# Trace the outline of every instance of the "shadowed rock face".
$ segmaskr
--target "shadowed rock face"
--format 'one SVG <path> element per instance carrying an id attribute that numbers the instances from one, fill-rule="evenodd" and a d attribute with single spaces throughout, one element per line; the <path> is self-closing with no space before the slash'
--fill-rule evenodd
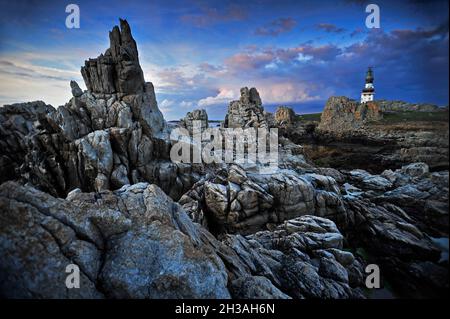
<path id="1" fill-rule="evenodd" d="M 209 221 L 211 228 L 219 232 L 237 232 L 247 234 L 266 228 L 268 224 L 276 224 L 303 215 L 311 214 L 341 221 L 345 219 L 345 211 L 338 186 L 333 178 L 316 174 L 297 174 L 289 170 L 282 170 L 273 174 L 263 175 L 247 173 L 240 166 L 232 165 L 226 176 L 212 176 L 210 180 L 198 183 L 188 192 L 179 201 L 191 215 L 194 220 L 206 226 Z M 202 217 L 204 212 L 207 218 Z"/>
<path id="2" fill-rule="evenodd" d="M 361 104 L 345 97 L 331 97 L 328 101 L 322 114 L 320 122 L 296 120 L 294 124 L 287 128 L 283 125 L 278 125 L 282 129 L 282 134 L 294 142 L 302 145 L 307 156 L 317 163 L 341 169 L 361 168 L 379 173 L 386 168 L 395 169 L 413 162 L 424 162 L 429 165 L 431 170 L 437 170 L 448 169 L 449 154 L 448 147 L 449 125 L 445 120 L 448 116 L 448 108 L 442 108 L 421 104 L 411 104 L 395 101 L 377 101 Z"/>
<path id="3" fill-rule="evenodd" d="M 116 25 L 109 34 L 110 42 L 110 48 L 105 51 L 105 53 L 96 58 L 85 61 L 85 66 L 80 69 L 84 80 L 89 91 L 96 93 L 104 93 L 108 94 L 117 93 L 131 94 L 142 93 L 144 90 L 144 79 L 142 70 L 140 66 L 136 42 L 132 36 L 130 27 L 127 21 L 120 19 L 120 29 Z"/>

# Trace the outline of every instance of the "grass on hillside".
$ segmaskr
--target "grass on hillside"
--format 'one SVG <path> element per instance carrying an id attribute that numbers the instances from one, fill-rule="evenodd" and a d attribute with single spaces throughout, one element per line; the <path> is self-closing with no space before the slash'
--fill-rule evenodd
<path id="1" fill-rule="evenodd" d="M 402 112 L 395 112 L 383 113 L 383 119 L 378 123 L 389 124 L 405 122 L 417 122 L 421 121 L 426 122 L 449 122 L 449 115 L 448 111 L 434 112 L 427 112 L 407 111 Z"/>
<path id="2" fill-rule="evenodd" d="M 314 113 L 310 114 L 302 114 L 297 116 L 297 119 L 301 121 L 320 121 L 320 118 L 322 113 Z"/>
<path id="3" fill-rule="evenodd" d="M 444 122 L 449 122 L 449 111 L 433 112 L 403 111 L 405 112 L 387 112 L 383 114 L 383 120 L 374 123 L 385 124 L 390 124 L 406 122 Z M 297 115 L 297 119 L 301 121 L 320 121 L 321 113 L 313 113 L 311 114 L 305 114 Z"/>

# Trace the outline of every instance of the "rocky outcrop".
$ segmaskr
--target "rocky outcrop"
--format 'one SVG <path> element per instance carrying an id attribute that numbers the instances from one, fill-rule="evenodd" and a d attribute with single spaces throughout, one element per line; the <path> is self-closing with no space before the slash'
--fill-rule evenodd
<path id="1" fill-rule="evenodd" d="M 37 130 L 34 124 L 49 113 L 56 111 L 51 105 L 48 105 L 41 101 L 35 101 L 26 103 L 7 105 L 0 108 L 0 183 L 16 177 L 24 158 L 27 154 L 27 136 L 35 134 Z"/>
<path id="2" fill-rule="evenodd" d="M 448 137 L 449 133 L 448 122 L 443 121 L 448 114 L 446 110 L 440 108 L 434 111 L 438 116 L 429 117 L 421 114 L 419 108 L 415 111 L 393 111 L 383 107 L 380 101 L 361 104 L 344 97 L 332 97 L 328 101 L 318 126 L 298 121 L 288 129 L 282 130 L 282 134 L 298 144 L 302 144 L 305 154 L 316 163 L 341 169 L 361 168 L 373 172 L 381 173 L 384 168 L 390 168 L 394 169 L 412 162 L 424 162 L 434 170 L 448 169 Z"/>
<path id="3" fill-rule="evenodd" d="M 0 227 L 1 277 L 0 291 L 2 296 L 17 298 L 226 298 L 230 296 L 226 286 L 228 278 L 224 264 L 216 254 L 201 241 L 198 227 L 187 216 L 183 210 L 154 185 L 142 183 L 124 187 L 114 192 L 82 193 L 78 190 L 72 191 L 66 199 L 58 199 L 29 187 L 21 186 L 12 182 L 0 185 L 0 206 L 2 222 Z M 70 264 L 76 264 L 80 270 L 80 289 L 66 289 L 66 267 Z"/>
<path id="4" fill-rule="evenodd" d="M 142 70 L 139 63 L 137 47 L 136 43 L 131 34 L 131 29 L 126 20 L 120 19 L 120 29 L 116 25 L 109 34 L 110 42 L 110 47 L 102 54 L 99 57 L 85 61 L 85 66 L 80 69 L 84 80 L 89 91 L 93 93 L 113 94 L 114 93 L 133 94 L 145 92 L 144 88 L 145 84 Z"/>
<path id="5" fill-rule="evenodd" d="M 172 162 L 169 157 L 171 145 L 170 130 L 158 108 L 153 85 L 143 79 L 135 44 L 126 21 L 121 21 L 121 30 L 116 26 L 110 34 L 111 45 L 104 55 L 88 61 L 82 71 L 88 90 L 83 92 L 75 81 L 70 83 L 73 98 L 58 109 L 39 101 L 4 106 L 0 111 L 0 296 L 11 298 L 360 298 L 364 298 L 369 292 L 364 288 L 365 264 L 379 264 L 384 288 L 392 287 L 393 297 L 441 297 L 448 292 L 448 170 L 442 170 L 443 165 L 430 165 L 441 154 L 440 161 L 448 160 L 448 131 L 425 129 L 408 131 L 403 122 L 397 130 L 387 125 L 375 130 L 381 111 L 371 103 L 360 104 L 342 97 L 329 99 L 321 124 L 328 130 L 305 127 L 296 133 L 314 136 L 318 132 L 327 138 L 361 138 L 361 144 L 379 147 L 384 159 L 395 158 L 390 170 L 376 163 L 375 156 L 368 157 L 378 170 L 355 168 L 355 154 L 364 152 L 360 146 L 347 156 L 348 169 L 318 167 L 311 162 L 304 146 L 291 140 L 300 121 L 289 122 L 292 114 L 289 110 L 279 111 L 277 118 L 264 111 L 257 89 L 242 88 L 240 100 L 231 102 L 224 127 L 249 128 L 287 128 L 279 139 L 276 165 L 269 171 L 261 171 L 263 165 L 259 162 L 195 164 Z M 65 283 L 69 263 L 80 268 L 81 289 L 67 289 Z M 192 131 L 192 121 L 197 120 L 207 127 L 207 112 L 196 110 L 186 116 L 180 125 Z M 421 162 L 410 163 L 415 158 L 424 158 Z M 407 163 L 399 165 L 398 155 Z"/>
<path id="6" fill-rule="evenodd" d="M 199 121 L 201 125 L 197 128 L 202 132 L 209 127 L 208 118 L 207 112 L 203 109 L 197 109 L 190 112 L 188 112 L 185 117 L 181 120 L 179 125 L 184 128 L 186 128 L 192 135 L 193 129 L 193 121 Z"/>
<path id="7" fill-rule="evenodd" d="M 395 285 L 396 292 L 400 295 L 417 298 L 429 296 L 439 297 L 448 290 L 448 274 L 445 270 L 448 266 L 448 171 L 430 173 L 427 165 L 423 163 L 414 163 L 395 170 L 386 170 L 380 175 L 373 175 L 360 170 L 346 173 L 350 178 L 345 185 L 344 205 L 347 213 L 347 225 L 339 225 L 344 229 L 348 239 L 353 245 L 364 247 L 370 257 L 371 261 L 376 263 L 383 269 L 390 282 Z M 447 243 L 447 247 L 436 244 L 442 240 Z"/>
<path id="8" fill-rule="evenodd" d="M 284 106 L 279 106 L 281 107 L 278 107 L 275 113 L 275 120 L 278 125 L 292 125 L 295 120 L 295 113 L 292 108 Z"/>
<path id="9" fill-rule="evenodd" d="M 336 133 L 356 129 L 362 126 L 367 122 L 380 120 L 382 117 L 382 113 L 379 106 L 375 102 L 359 103 L 342 96 L 340 97 L 330 97 L 327 102 L 321 116 L 321 120 L 318 129 L 325 131 L 332 131 Z"/>
<path id="10" fill-rule="evenodd" d="M 268 227 L 272 224 L 277 224 L 289 219 L 308 214 L 312 214 L 338 220 L 345 217 L 344 210 L 339 188 L 333 178 L 316 174 L 306 174 L 300 175 L 290 170 L 281 170 L 275 173 L 262 175 L 249 173 L 237 165 L 232 165 L 229 170 L 221 175 L 212 176 L 195 184 L 193 188 L 182 197 L 179 202 L 194 220 L 216 232 L 229 232 L 251 233 Z"/>
<path id="11" fill-rule="evenodd" d="M 315 130 L 313 144 L 305 145 L 305 153 L 313 158 L 320 158 L 322 163 L 328 158 L 330 164 L 337 168 L 359 167 L 380 173 L 385 167 L 394 169 L 412 162 L 424 162 L 434 170 L 448 169 L 448 140 L 449 132 L 447 122 L 429 122 L 381 124 L 366 125 L 358 129 L 353 130 L 336 132 Z"/>
<path id="12" fill-rule="evenodd" d="M 440 172 L 430 173 L 427 165 L 423 163 L 413 163 L 395 171 L 387 170 L 380 175 L 371 174 L 363 170 L 356 170 L 339 172 L 330 168 L 318 168 L 309 173 L 299 173 L 304 169 L 282 170 L 270 175 L 253 174 L 238 166 L 234 165 L 227 170 L 199 182 L 178 201 L 193 220 L 198 222 L 215 234 L 235 233 L 250 234 L 245 238 L 253 238 L 262 232 L 271 237 L 278 232 L 278 225 L 286 220 L 302 218 L 309 214 L 333 220 L 344 233 L 348 244 L 356 250 L 362 248 L 369 254 L 366 261 L 370 263 L 382 264 L 386 273 L 394 277 L 398 270 L 400 276 L 410 278 L 410 292 L 406 293 L 398 281 L 399 289 L 393 289 L 398 293 L 416 297 L 439 294 L 448 289 L 444 280 L 439 284 L 427 282 L 425 270 L 416 278 L 411 278 L 411 274 L 418 265 L 431 269 L 430 275 L 445 279 L 444 269 L 449 257 L 445 258 L 445 248 L 442 252 L 436 244 L 434 238 L 448 237 L 448 172 Z M 428 292 L 421 293 L 421 289 Z"/>
<path id="13" fill-rule="evenodd" d="M 7 106 L 1 109 L 0 125 L 2 137 L 1 164 L 0 169 L 3 180 L 16 180 L 30 183 L 51 194 L 64 197 L 72 189 L 79 188 L 85 191 L 116 189 L 125 185 L 145 181 L 159 184 L 168 194 L 178 199 L 196 180 L 198 175 L 192 168 L 173 163 L 169 159 L 170 142 L 164 118 L 158 107 L 152 83 L 143 81 L 142 72 L 138 59 L 136 45 L 127 22 L 121 19 L 121 31 L 116 26 L 110 34 L 111 45 L 105 54 L 94 60 L 89 60 L 82 70 L 88 91 L 83 93 L 75 81 L 70 82 L 73 96 L 70 101 L 56 110 L 39 102 Z"/>
<path id="14" fill-rule="evenodd" d="M 249 89 L 246 87 L 240 89 L 240 99 L 235 101 L 230 102 L 227 114 L 224 122 L 224 126 L 230 128 L 246 128 L 250 127 L 259 128 L 268 127 L 264 113 L 264 108 L 263 110 L 261 99 L 258 92 L 255 88 Z"/>
<path id="15" fill-rule="evenodd" d="M 8 182 L 0 185 L 0 207 L 2 222 L 0 226 L 0 251 L 3 257 L 0 261 L 0 292 L 2 296 L 12 298 L 227 298 L 301 298 L 305 297 L 340 298 L 361 297 L 362 266 L 352 254 L 342 250 L 343 237 L 330 220 L 312 216 L 304 216 L 279 226 L 275 232 L 261 232 L 247 237 L 228 235 L 220 242 L 201 226 L 192 222 L 182 208 L 168 197 L 157 186 L 143 183 L 123 187 L 113 192 L 85 193 L 75 189 L 64 199 L 59 199 L 30 187 Z M 76 265 L 80 271 L 80 289 L 67 289 L 65 285 L 67 265 Z"/>
<path id="16" fill-rule="evenodd" d="M 384 171 L 379 175 L 374 175 L 360 169 L 345 172 L 345 193 L 348 193 L 350 198 L 367 198 L 377 204 L 392 204 L 404 210 L 409 217 L 407 218 L 414 218 L 414 224 L 423 231 L 435 237 L 441 237 L 449 235 L 447 227 L 448 223 L 448 171 L 434 172 L 430 172 L 428 166 L 424 163 L 412 163 L 394 171 L 389 169 Z"/>
<path id="17" fill-rule="evenodd" d="M 318 217 L 305 215 L 301 217 L 287 221 L 271 231 L 263 231 L 244 237 L 237 235 L 227 235 L 222 241 L 234 250 L 246 267 L 257 276 L 263 276 L 269 279 L 272 284 L 278 287 L 282 287 L 282 292 L 293 298 L 321 298 L 325 299 L 336 298 L 365 298 L 360 289 L 363 279 L 363 267 L 360 261 L 351 253 L 342 250 L 343 244 L 343 237 L 332 221 Z M 231 282 L 231 291 L 237 291 L 239 297 L 252 297 L 250 296 L 285 298 L 279 292 L 269 285 L 259 288 L 265 282 L 259 277 L 249 279 L 245 277 L 241 277 Z M 254 293 L 257 288 L 258 292 Z"/>

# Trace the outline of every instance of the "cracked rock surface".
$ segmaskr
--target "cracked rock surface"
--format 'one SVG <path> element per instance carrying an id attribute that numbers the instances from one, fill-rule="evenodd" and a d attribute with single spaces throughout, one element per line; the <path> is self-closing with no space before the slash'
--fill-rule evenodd
<path id="1" fill-rule="evenodd" d="M 314 216 L 304 216 L 288 221 L 272 232 L 264 231 L 248 236 L 228 235 L 219 241 L 205 229 L 191 220 L 181 206 L 173 201 L 157 186 L 143 183 L 123 187 L 119 190 L 94 193 L 83 193 L 78 190 L 72 191 L 66 199 L 56 198 L 28 186 L 21 186 L 13 181 L 0 185 L 0 207 L 1 211 L 0 248 L 2 254 L 0 291 L 2 296 L 12 298 L 248 298 L 334 297 L 345 298 L 362 296 L 359 290 L 362 267 L 352 254 L 342 250 L 343 237 L 332 221 Z M 66 274 L 65 269 L 68 264 L 76 264 L 80 270 L 80 289 L 66 289 L 65 284 Z M 309 269 L 305 278 L 302 273 L 286 271 L 297 267 Z M 316 286 L 313 292 L 307 287 Z"/>
<path id="2" fill-rule="evenodd" d="M 262 173 L 260 163 L 233 164 L 179 163 L 170 161 L 170 150 L 175 141 L 169 139 L 171 131 L 158 107 L 153 84 L 144 80 L 136 45 L 127 22 L 123 20 L 110 33 L 110 47 L 97 58 L 87 60 L 81 72 L 88 90 L 83 92 L 74 80 L 69 85 L 73 96 L 68 103 L 57 108 L 39 101 L 3 106 L 0 110 L 0 295 L 7 298 L 318 298 L 373 298 L 365 286 L 367 264 L 378 264 L 382 273 L 382 285 L 391 297 L 441 297 L 448 293 L 448 173 L 439 162 L 448 161 L 448 142 L 427 131 L 414 133 L 397 131 L 380 136 L 370 131 L 365 135 L 378 140 L 394 139 L 400 144 L 415 141 L 412 146 L 385 156 L 402 156 L 401 165 L 377 171 L 355 167 L 340 169 L 315 165 L 295 137 L 304 134 L 317 134 L 309 127 L 290 135 L 298 127 L 295 113 L 284 106 L 275 115 L 265 112 L 257 88 L 242 88 L 239 100 L 230 103 L 221 131 L 227 128 L 280 128 L 284 133 L 278 137 L 278 161 L 276 169 Z M 368 122 L 381 117 L 380 108 L 371 104 L 362 105 L 343 97 L 333 97 L 328 101 L 320 129 L 343 130 L 352 136 L 363 130 Z M 194 120 L 200 120 L 202 129 L 209 126 L 206 110 L 193 110 L 178 125 L 192 132 Z M 80 289 L 68 289 L 66 268 L 70 263 L 78 266 L 80 273 Z M 447 150 L 429 155 L 430 148 L 446 144 Z M 384 109 L 397 107 L 384 105 Z"/>

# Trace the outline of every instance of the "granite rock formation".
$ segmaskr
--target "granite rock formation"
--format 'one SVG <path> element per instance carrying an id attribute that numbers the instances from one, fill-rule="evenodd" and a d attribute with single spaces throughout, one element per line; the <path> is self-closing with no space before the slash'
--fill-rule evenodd
<path id="1" fill-rule="evenodd" d="M 275 113 L 275 120 L 278 126 L 279 125 L 292 125 L 295 120 L 295 113 L 292 108 L 284 106 L 279 106 L 281 107 L 278 107 Z"/>
<path id="2" fill-rule="evenodd" d="M 338 134 L 341 132 L 355 129 L 360 127 L 370 121 L 376 121 L 382 119 L 382 113 L 379 106 L 375 102 L 361 103 L 342 96 L 340 97 L 330 97 L 327 102 L 321 116 L 321 121 L 318 127 L 318 129 L 326 131 L 332 131 Z"/>
<path id="3" fill-rule="evenodd" d="M 0 245 L 3 257 L 0 265 L 2 280 L 0 291 L 3 296 L 20 298 L 230 298 L 226 287 L 228 277 L 223 263 L 217 255 L 201 241 L 199 229 L 175 203 L 156 186 L 142 183 L 124 187 L 114 192 L 83 193 L 79 190 L 72 191 L 66 199 L 58 199 L 29 187 L 20 186 L 11 181 L 0 186 L 0 205 L 2 213 L 2 220 Z M 80 269 L 80 289 L 65 289 L 65 269 L 68 264 L 76 264 Z"/>
<path id="4" fill-rule="evenodd" d="M 132 36 L 130 27 L 127 21 L 120 19 L 120 29 L 116 25 L 109 34 L 110 46 L 103 54 L 96 58 L 85 61 L 85 66 L 80 69 L 87 88 L 90 92 L 95 93 L 111 94 L 115 93 L 134 94 L 145 92 L 145 85 L 143 73 L 139 63 L 138 52 L 136 42 Z"/>
<path id="5" fill-rule="evenodd" d="M 176 204 L 156 186 L 143 183 L 125 186 L 113 192 L 83 193 L 78 189 L 71 192 L 66 199 L 55 198 L 31 187 L 7 182 L 0 186 L 0 209 L 2 213 L 2 222 L 0 226 L 0 249 L 3 257 L 0 263 L 0 292 L 2 296 L 12 298 L 230 298 L 301 298 L 305 297 L 326 298 L 348 298 L 363 297 L 360 288 L 362 281 L 362 265 L 352 254 L 342 250 L 343 237 L 331 220 L 305 215 L 279 226 L 276 232 L 260 232 L 250 236 L 228 235 L 221 241 L 214 238 L 207 230 L 190 220 L 180 205 Z M 80 268 L 80 289 L 65 288 L 66 268 L 70 263 Z"/>
<path id="6" fill-rule="evenodd" d="M 345 217 L 345 211 L 339 189 L 334 179 L 330 177 L 317 174 L 299 174 L 291 170 L 281 170 L 272 174 L 263 175 L 247 172 L 243 168 L 233 164 L 229 169 L 221 175 L 212 176 L 208 179 L 203 179 L 194 185 L 193 189 L 184 194 L 179 201 L 194 220 L 208 227 L 208 223 L 216 232 L 239 233 L 251 233 L 266 228 L 268 224 L 278 224 L 286 220 L 309 214 L 338 220 Z"/>
<path id="7" fill-rule="evenodd" d="M 402 104 L 398 107 L 389 107 L 385 105 L 397 105 L 397 101 L 377 101 L 361 104 L 343 97 L 331 97 L 328 102 L 321 117 L 320 122 L 312 120 L 307 121 L 298 120 L 286 130 L 284 126 L 279 126 L 283 135 L 298 144 L 302 145 L 307 156 L 321 165 L 331 166 L 336 168 L 347 169 L 357 167 L 380 173 L 386 168 L 394 169 L 415 162 L 425 162 L 433 170 L 448 169 L 449 156 L 448 147 L 449 125 L 445 120 L 448 116 L 448 108 L 431 108 L 435 111 L 425 111 L 429 108 L 419 108 L 415 111 L 405 111 L 413 106 L 406 104 Z M 385 115 L 380 117 L 380 112 Z"/>
<path id="8" fill-rule="evenodd" d="M 139 62 L 136 45 L 127 22 L 121 19 L 121 30 L 116 26 L 110 34 L 110 48 L 97 59 L 87 61 L 82 71 L 88 91 L 82 92 L 77 83 L 73 81 L 70 84 L 73 96 L 69 102 L 55 109 L 40 102 L 35 102 L 6 106 L 0 110 L 1 159 L 3 163 L 0 168 L 3 181 L 11 179 L 28 182 L 53 195 L 63 197 L 76 187 L 86 191 L 96 191 L 119 188 L 127 184 L 132 184 L 144 181 L 156 183 L 175 198 L 179 198 L 197 179 L 197 173 L 192 171 L 192 167 L 181 166 L 170 161 L 169 154 L 170 142 L 164 118 L 158 107 L 152 82 L 144 82 Z"/>
<path id="9" fill-rule="evenodd" d="M 250 127 L 261 128 L 268 128 L 261 99 L 258 92 L 255 88 L 248 89 L 246 86 L 240 89 L 240 99 L 235 101 L 230 102 L 227 114 L 223 125 L 228 128 L 246 128 Z"/>
<path id="10" fill-rule="evenodd" d="M 209 127 L 208 118 L 207 112 L 203 109 L 197 109 L 190 112 L 188 112 L 184 118 L 180 121 L 180 126 L 187 129 L 190 133 L 191 135 L 193 131 L 193 121 L 200 121 L 200 125 L 199 128 L 201 132 L 202 132 Z"/>
<path id="11" fill-rule="evenodd" d="M 121 28 L 115 27 L 110 35 L 110 48 L 96 59 L 88 60 L 82 70 L 88 90 L 83 92 L 75 81 L 69 83 L 73 96 L 68 103 L 56 109 L 40 101 L 8 105 L 0 109 L 0 296 L 11 298 L 355 298 L 372 297 L 365 287 L 365 265 L 374 263 L 380 266 L 383 284 L 394 297 L 441 297 L 448 293 L 448 171 L 435 164 L 437 149 L 443 149 L 445 135 L 426 131 L 393 130 L 385 125 L 382 131 L 366 128 L 381 118 L 381 108 L 371 103 L 361 104 L 342 97 L 332 98 L 328 101 L 319 130 L 302 130 L 306 134 L 320 134 L 325 139 L 361 136 L 363 143 L 394 141 L 405 151 L 389 149 L 384 158 L 402 156 L 406 164 L 376 171 L 354 167 L 339 169 L 314 164 L 303 146 L 288 133 L 300 123 L 289 110 L 280 111 L 276 117 L 264 111 L 257 89 L 242 88 L 240 100 L 231 102 L 223 126 L 237 128 L 268 128 L 276 125 L 286 128 L 285 135 L 278 138 L 278 166 L 272 171 L 261 174 L 259 163 L 205 164 L 174 163 L 170 159 L 170 129 L 158 108 L 153 85 L 143 80 L 136 45 L 127 22 L 121 20 Z M 66 268 L 70 263 L 80 268 L 81 289 L 66 289 Z M 180 125 L 192 131 L 192 120 L 200 120 L 206 128 L 207 113 L 197 110 L 187 114 Z M 441 161 L 448 160 L 448 152 L 443 151 Z M 433 160 L 425 156 L 431 151 Z"/>

